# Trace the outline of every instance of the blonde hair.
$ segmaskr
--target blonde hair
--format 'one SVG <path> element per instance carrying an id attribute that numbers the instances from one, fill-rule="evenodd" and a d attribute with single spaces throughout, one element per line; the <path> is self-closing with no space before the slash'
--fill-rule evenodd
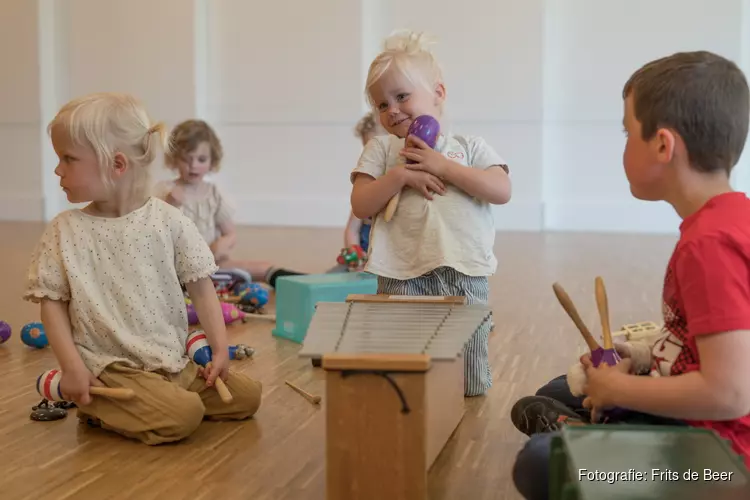
<path id="1" fill-rule="evenodd" d="M 153 123 L 141 102 L 129 94 L 104 92 L 86 95 L 72 100 L 63 106 L 46 128 L 49 135 L 56 126 L 62 127 L 75 145 L 91 147 L 97 158 L 103 183 L 110 189 L 114 187 L 112 176 L 115 154 L 120 153 L 126 157 L 131 167 L 133 178 L 132 197 L 146 196 L 150 189 L 151 179 L 150 167 L 157 157 L 157 149 L 166 147 L 166 130 L 163 122 Z"/>
<path id="2" fill-rule="evenodd" d="M 443 81 L 442 69 L 433 54 L 428 47 L 436 42 L 434 38 L 426 34 L 405 30 L 395 32 L 384 41 L 384 49 L 372 62 L 369 68 L 365 88 L 366 98 L 371 106 L 375 106 L 371 96 L 371 89 L 382 76 L 392 67 L 397 68 L 413 85 L 423 85 L 428 91 L 433 92 L 437 84 Z"/>
<path id="3" fill-rule="evenodd" d="M 223 148 L 220 140 L 215 132 L 209 124 L 202 120 L 193 119 L 182 122 L 176 126 L 172 131 L 169 138 L 169 147 L 165 155 L 165 163 L 168 168 L 176 169 L 176 163 L 186 155 L 194 150 L 203 142 L 208 142 L 211 155 L 211 171 L 215 172 L 219 171 L 223 154 Z"/>
<path id="4" fill-rule="evenodd" d="M 357 123 L 354 130 L 355 136 L 361 139 L 368 135 L 377 135 L 383 133 L 382 127 L 378 120 L 375 119 L 375 114 L 371 111 L 364 115 Z"/>

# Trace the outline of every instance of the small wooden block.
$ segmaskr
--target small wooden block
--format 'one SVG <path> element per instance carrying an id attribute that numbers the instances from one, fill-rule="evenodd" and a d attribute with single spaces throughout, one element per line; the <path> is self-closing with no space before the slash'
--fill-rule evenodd
<path id="1" fill-rule="evenodd" d="M 623 325 L 616 335 L 624 335 L 629 341 L 636 338 L 647 337 L 660 331 L 661 327 L 655 323 L 650 321 L 636 323 Z"/>

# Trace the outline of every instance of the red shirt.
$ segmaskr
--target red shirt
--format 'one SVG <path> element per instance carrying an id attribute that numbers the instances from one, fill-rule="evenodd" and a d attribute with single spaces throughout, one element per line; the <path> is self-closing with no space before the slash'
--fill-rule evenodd
<path id="1" fill-rule="evenodd" d="M 684 219 L 680 227 L 681 235 L 669 262 L 664 280 L 663 297 L 663 313 L 666 333 L 653 348 L 654 364 L 651 371 L 655 375 L 676 375 L 701 369 L 695 337 L 733 330 L 750 329 L 750 201 L 744 193 L 733 192 L 719 195 L 711 199 L 696 213 Z M 712 429 L 731 442 L 735 451 L 744 457 L 746 465 L 750 468 L 750 414 L 732 421 L 686 421 L 692 426 Z"/>

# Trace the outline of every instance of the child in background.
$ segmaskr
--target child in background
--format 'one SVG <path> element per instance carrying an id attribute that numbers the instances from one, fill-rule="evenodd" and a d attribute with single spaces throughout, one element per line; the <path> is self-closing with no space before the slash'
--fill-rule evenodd
<path id="1" fill-rule="evenodd" d="M 390 135 L 377 136 L 368 142 L 351 177 L 353 187 L 351 199 L 353 215 L 361 219 L 374 216 L 366 271 L 378 275 L 378 293 L 401 295 L 436 295 L 465 296 L 469 303 L 487 303 L 489 290 L 488 277 L 496 271 L 497 262 L 493 252 L 495 229 L 491 204 L 507 204 L 511 195 L 511 185 L 505 161 L 480 137 L 455 134 L 443 130 L 434 151 L 418 138 L 406 136 L 412 120 L 421 115 L 431 115 L 440 121 L 446 93 L 441 71 L 421 34 L 407 33 L 395 35 L 387 40 L 385 49 L 370 65 L 366 86 L 367 96 L 383 127 Z M 488 355 L 488 337 L 491 325 L 487 323 L 470 339 L 465 351 L 465 395 L 472 396 L 484 394 L 493 385 Z M 384 222 L 382 213 L 391 198 L 403 189 L 399 205 L 391 222 Z M 414 161 L 406 165 L 405 159 Z"/>
<path id="2" fill-rule="evenodd" d="M 32 256 L 24 299 L 41 304 L 41 319 L 62 372 L 60 387 L 64 397 L 77 403 L 81 419 L 150 445 L 181 440 L 191 434 L 204 419 L 247 419 L 257 411 L 261 398 L 261 384 L 230 370 L 227 337 L 221 309 L 210 276 L 217 268 L 212 254 L 193 223 L 178 210 L 159 199 L 150 197 L 150 169 L 166 137 L 162 124 L 153 124 L 140 103 L 128 94 L 103 93 L 85 96 L 65 104 L 47 128 L 60 163 L 54 170 L 70 203 L 90 203 L 84 208 L 61 212 L 47 227 Z M 188 289 L 213 352 L 213 366 L 205 371 L 189 359 L 186 353 L 188 322 L 181 283 Z M 120 401 L 90 394 L 91 385 L 133 389 L 135 399 Z M 235 399 L 228 405 L 222 402 L 213 386 L 220 376 Z"/>
<path id="3" fill-rule="evenodd" d="M 372 221 L 371 216 L 363 220 L 356 217 L 350 211 L 350 216 L 345 230 L 344 239 L 344 247 L 349 248 L 358 245 L 367 253 L 369 247 L 370 233 Z M 358 123 L 355 129 L 355 135 L 361 140 L 363 148 L 374 137 L 385 133 L 380 125 L 375 119 L 373 112 L 368 112 Z"/>
<path id="4" fill-rule="evenodd" d="M 662 293 L 664 317 L 663 335 L 653 343 L 633 342 L 616 346 L 624 360 L 614 368 L 603 364 L 594 369 L 589 354 L 581 358 L 587 374 L 586 399 L 574 398 L 563 376 L 554 380 L 531 396 L 520 399 L 512 408 L 511 417 L 518 430 L 532 437 L 517 456 L 513 474 L 516 487 L 526 499 L 548 499 L 548 478 L 551 440 L 563 425 L 598 422 L 600 413 L 614 406 L 625 410 L 618 422 L 681 425 L 711 429 L 730 442 L 734 450 L 750 466 L 750 326 L 750 199 L 743 193 L 733 191 L 729 177 L 742 153 L 747 138 L 750 109 L 750 94 L 745 76 L 735 64 L 716 54 L 701 51 L 679 53 L 648 63 L 634 73 L 624 86 L 624 125 L 627 138 L 623 160 L 632 195 L 641 200 L 669 202 L 681 218 L 680 237 L 666 268 Z M 587 419 L 584 408 L 591 411 Z"/>
<path id="5" fill-rule="evenodd" d="M 161 183 L 157 188 L 158 195 L 172 205 L 178 208 L 193 221 L 210 248 L 219 267 L 224 269 L 239 268 L 249 273 L 254 281 L 264 281 L 274 288 L 277 277 L 304 274 L 294 271 L 274 267 L 271 263 L 262 261 L 236 261 L 231 258 L 231 252 L 235 245 L 237 236 L 233 218 L 233 209 L 216 184 L 204 180 L 206 173 L 219 171 L 224 152 L 220 141 L 214 130 L 203 120 L 188 120 L 177 125 L 172 132 L 169 141 L 170 147 L 165 156 L 165 162 L 168 167 L 176 171 L 179 175 L 176 179 Z"/>

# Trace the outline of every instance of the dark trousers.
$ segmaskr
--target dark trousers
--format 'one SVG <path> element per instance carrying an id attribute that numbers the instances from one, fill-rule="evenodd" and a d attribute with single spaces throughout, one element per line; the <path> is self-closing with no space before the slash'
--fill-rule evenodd
<path id="1" fill-rule="evenodd" d="M 528 500 L 548 500 L 548 480 L 551 442 L 557 431 L 533 435 L 519 452 L 513 470 L 513 480 L 516 488 L 523 497 Z M 548 383 L 537 391 L 536 395 L 548 397 L 563 403 L 581 416 L 583 420 L 590 421 L 589 411 L 583 408 L 583 397 L 576 397 L 571 394 L 565 375 L 561 375 Z M 675 420 L 633 411 L 625 411 L 620 414 L 617 419 L 608 421 L 614 424 L 618 423 L 644 425 L 686 425 L 681 421 Z"/>

